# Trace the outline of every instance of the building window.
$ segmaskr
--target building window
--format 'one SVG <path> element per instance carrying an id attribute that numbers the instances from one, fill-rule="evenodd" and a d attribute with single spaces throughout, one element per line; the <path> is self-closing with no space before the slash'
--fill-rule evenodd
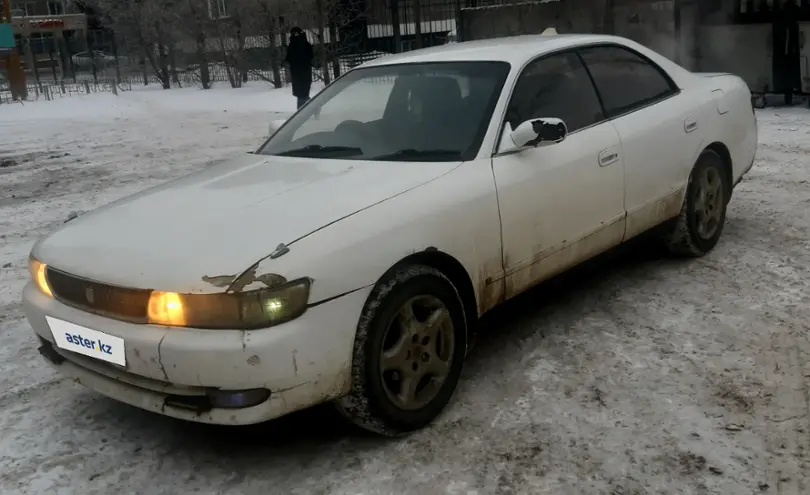
<path id="1" fill-rule="evenodd" d="M 55 49 L 53 37 L 52 33 L 32 33 L 30 36 L 30 47 L 32 52 L 36 55 L 42 55 L 47 54 Z"/>
<path id="2" fill-rule="evenodd" d="M 208 0 L 208 5 L 209 17 L 212 19 L 227 17 L 227 11 L 225 3 L 225 0 Z"/>
<path id="3" fill-rule="evenodd" d="M 64 5 L 62 1 L 48 1 L 48 7 L 49 15 L 64 15 Z"/>
<path id="4" fill-rule="evenodd" d="M 22 11 L 22 16 L 30 16 L 35 15 L 35 11 L 36 5 L 34 2 L 21 2 L 16 4 L 16 10 Z"/>

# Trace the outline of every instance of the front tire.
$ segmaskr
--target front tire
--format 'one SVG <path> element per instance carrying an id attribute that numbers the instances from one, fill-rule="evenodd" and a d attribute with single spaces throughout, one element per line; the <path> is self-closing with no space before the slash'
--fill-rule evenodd
<path id="1" fill-rule="evenodd" d="M 723 158 L 713 150 L 705 150 L 700 156 L 690 175 L 686 193 L 681 211 L 676 220 L 674 228 L 665 238 L 668 249 L 671 254 L 679 256 L 698 257 L 705 255 L 713 249 L 721 236 L 725 221 L 727 204 L 730 196 L 730 188 L 731 180 L 726 175 Z"/>
<path id="2" fill-rule="evenodd" d="M 447 277 L 438 270 L 422 265 L 411 265 L 399 269 L 377 285 L 370 295 L 361 315 L 355 339 L 352 369 L 352 384 L 350 393 L 337 401 L 338 410 L 351 421 L 362 428 L 386 436 L 399 436 L 427 426 L 443 409 L 450 400 L 459 380 L 467 345 L 467 325 L 461 299 L 456 289 Z"/>

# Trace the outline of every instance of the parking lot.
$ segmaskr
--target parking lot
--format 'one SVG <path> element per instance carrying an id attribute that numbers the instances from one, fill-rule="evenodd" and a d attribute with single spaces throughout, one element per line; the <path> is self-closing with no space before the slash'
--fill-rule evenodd
<path id="1" fill-rule="evenodd" d="M 326 405 L 262 425 L 239 428 L 212 427 L 171 420 L 108 400 L 57 375 L 36 352 L 36 342 L 22 312 L 19 294 L 27 278 L 27 254 L 37 237 L 60 225 L 71 213 L 85 211 L 256 147 L 266 133 L 269 122 L 296 107 L 288 88 L 276 92 L 258 84 L 239 90 L 136 90 L 116 96 L 105 94 L 0 107 L 0 473 L 0 493 L 297 494 L 486 494 L 601 493 L 613 495 L 658 493 L 809 494 L 810 403 L 810 112 L 805 108 L 759 110 L 760 146 L 755 166 L 735 191 L 721 244 L 706 258 L 686 261 L 656 258 L 642 246 L 620 252 L 524 295 L 486 318 L 484 335 L 472 353 L 453 401 L 434 426 L 403 439 L 380 439 L 351 429 Z"/>

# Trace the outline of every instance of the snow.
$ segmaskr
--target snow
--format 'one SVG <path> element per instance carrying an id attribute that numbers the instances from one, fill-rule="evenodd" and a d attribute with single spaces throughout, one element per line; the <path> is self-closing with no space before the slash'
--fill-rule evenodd
<path id="1" fill-rule="evenodd" d="M 273 91 L 262 84 L 239 89 L 138 90 L 114 96 L 101 94 L 0 107 L 0 369 L 0 493 L 133 493 L 346 494 L 647 493 L 809 493 L 810 478 L 805 470 L 809 441 L 810 308 L 810 112 L 802 108 L 759 110 L 761 141 L 756 165 L 734 193 L 723 238 L 714 252 L 699 260 L 657 259 L 641 246 L 621 252 L 520 297 L 485 320 L 485 332 L 468 361 L 459 389 L 446 412 L 430 428 L 399 440 L 372 438 L 347 427 L 325 406 L 250 428 L 221 428 L 178 422 L 116 403 L 59 377 L 39 356 L 19 300 L 26 277 L 26 256 L 37 237 L 60 225 L 72 211 L 87 210 L 259 146 L 271 120 L 283 117 L 296 106 L 288 88 Z"/>
<path id="2" fill-rule="evenodd" d="M 135 86 L 133 91 L 120 92 L 118 96 L 108 93 L 84 95 L 58 99 L 51 102 L 39 101 L 12 104 L 2 107 L 0 114 L 0 123 L 9 123 L 23 121 L 57 120 L 59 124 L 80 121 L 91 121 L 100 123 L 104 121 L 153 113 L 158 110 L 167 113 L 178 112 L 187 113 L 210 112 L 281 112 L 292 113 L 296 108 L 296 101 L 291 96 L 289 88 L 276 91 L 268 90 L 267 84 L 251 83 L 236 91 L 226 87 L 216 88 L 210 91 L 202 91 L 197 88 L 184 88 L 165 91 L 159 85 Z M 317 86 L 312 93 L 317 92 Z"/>

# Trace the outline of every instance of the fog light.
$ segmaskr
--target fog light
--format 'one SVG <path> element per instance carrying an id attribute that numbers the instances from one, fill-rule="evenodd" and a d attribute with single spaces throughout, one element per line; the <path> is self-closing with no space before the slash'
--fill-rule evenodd
<path id="1" fill-rule="evenodd" d="M 252 389 L 248 390 L 236 390 L 232 391 L 222 390 L 215 390 L 208 393 L 211 404 L 214 408 L 234 409 L 251 407 L 260 404 L 265 401 L 270 397 L 270 391 L 266 389 Z"/>

